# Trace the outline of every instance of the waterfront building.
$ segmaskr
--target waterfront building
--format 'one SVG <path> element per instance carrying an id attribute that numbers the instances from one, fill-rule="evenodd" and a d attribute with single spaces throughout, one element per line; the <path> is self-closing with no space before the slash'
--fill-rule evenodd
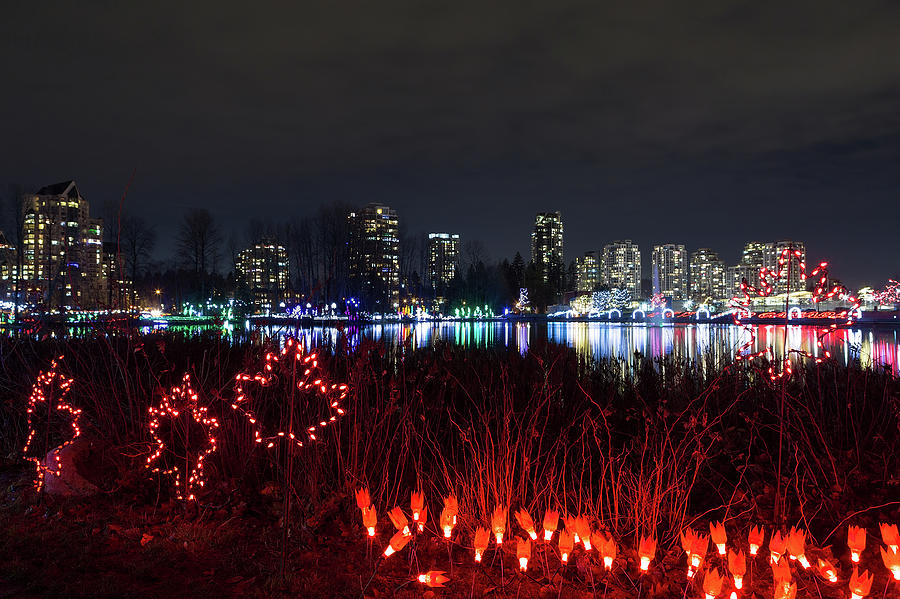
<path id="1" fill-rule="evenodd" d="M 726 285 L 726 271 L 724 263 L 715 251 L 708 248 L 701 248 L 691 254 L 690 261 L 690 290 L 691 296 L 697 303 L 707 303 L 730 298 Z"/>
<path id="2" fill-rule="evenodd" d="M 732 297 L 739 297 L 741 293 L 741 284 L 744 279 L 751 285 L 758 286 L 760 270 L 770 264 L 769 255 L 772 250 L 767 243 L 752 241 L 745 244 L 739 264 L 726 268 L 726 287 L 728 294 Z"/>
<path id="3" fill-rule="evenodd" d="M 788 292 L 805 291 L 805 283 L 801 277 L 801 270 L 798 264 L 798 259 L 805 264 L 806 260 L 805 244 L 799 241 L 787 240 L 782 240 L 768 243 L 766 251 L 766 266 L 772 274 L 773 284 L 773 294 L 778 295 Z M 779 264 L 780 258 L 784 252 L 797 255 L 792 259 L 786 262 L 783 266 Z M 774 276 L 781 268 L 785 271 L 780 279 L 774 280 Z"/>
<path id="4" fill-rule="evenodd" d="M 630 240 L 618 240 L 604 246 L 602 254 L 602 282 L 612 288 L 622 289 L 630 293 L 632 299 L 638 299 L 641 295 L 641 254 L 638 246 Z"/>
<path id="5" fill-rule="evenodd" d="M 372 203 L 361 210 L 350 212 L 348 216 L 349 234 L 349 267 L 352 289 L 357 293 L 365 308 L 372 311 L 386 313 L 399 309 L 399 221 L 397 212 L 388 206 Z"/>
<path id="6" fill-rule="evenodd" d="M 89 204 L 81 195 L 74 181 L 66 181 L 41 188 L 36 194 L 26 195 L 23 199 L 23 284 L 28 300 L 52 308 L 94 308 L 102 303 L 104 292 L 102 281 L 102 251 L 103 225 L 101 219 L 90 217 Z"/>
<path id="7" fill-rule="evenodd" d="M 441 233 L 428 233 L 428 283 L 435 291 L 436 295 L 442 295 L 444 291 L 457 274 L 459 265 L 459 252 L 460 238 L 459 234 Z"/>
<path id="8" fill-rule="evenodd" d="M 237 275 L 240 282 L 246 286 L 250 293 L 254 307 L 259 310 L 272 310 L 276 308 L 285 296 L 289 281 L 289 262 L 287 250 L 281 245 L 269 239 L 263 239 L 252 246 L 241 251 L 238 255 L 236 267 Z"/>
<path id="9" fill-rule="evenodd" d="M 531 241 L 531 259 L 545 283 L 550 281 L 552 276 L 560 277 L 564 266 L 563 239 L 563 223 L 561 217 L 561 212 L 543 212 L 536 215 Z"/>
<path id="10" fill-rule="evenodd" d="M 683 244 L 671 244 L 657 245 L 653 246 L 652 254 L 653 282 L 655 287 L 652 291 L 674 300 L 682 300 L 688 298 L 689 278 L 688 254 Z"/>
<path id="11" fill-rule="evenodd" d="M 581 257 L 575 258 L 576 286 L 575 292 L 584 293 L 589 293 L 594 291 L 600 283 L 600 273 L 599 262 L 596 251 L 588 251 Z"/>
<path id="12" fill-rule="evenodd" d="M 13 299 L 18 270 L 17 266 L 18 262 L 15 247 L 9 243 L 4 234 L 0 231 L 0 295 L 5 299 Z"/>

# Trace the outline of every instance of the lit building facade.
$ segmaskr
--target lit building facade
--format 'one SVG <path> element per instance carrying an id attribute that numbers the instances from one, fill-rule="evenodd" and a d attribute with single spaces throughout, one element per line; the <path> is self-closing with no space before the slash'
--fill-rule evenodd
<path id="1" fill-rule="evenodd" d="M 261 310 L 274 310 L 285 296 L 289 281 L 289 262 L 287 249 L 271 240 L 264 239 L 249 248 L 241 251 L 238 255 L 236 267 L 238 277 L 242 284 L 246 285 L 251 295 L 254 307 Z"/>
<path id="2" fill-rule="evenodd" d="M 726 284 L 726 270 L 725 265 L 716 252 L 708 248 L 701 248 L 691 254 L 690 263 L 690 289 L 691 297 L 696 301 L 702 303 L 730 298 Z"/>
<path id="3" fill-rule="evenodd" d="M 599 261 L 596 252 L 590 251 L 575 259 L 576 275 L 576 291 L 579 292 L 589 293 L 594 291 L 600 283 L 600 272 Z"/>
<path id="4" fill-rule="evenodd" d="M 0 292 L 4 298 L 12 298 L 14 294 L 17 274 L 17 257 L 15 248 L 9 243 L 4 234 L 0 231 Z"/>
<path id="5" fill-rule="evenodd" d="M 549 281 L 551 276 L 551 271 L 556 270 L 560 273 L 564 267 L 563 238 L 563 225 L 561 213 L 556 212 L 537 213 L 531 239 L 531 259 L 545 283 Z"/>
<path id="6" fill-rule="evenodd" d="M 752 241 L 745 244 L 740 261 L 737 265 L 728 268 L 726 272 L 726 287 L 730 297 L 740 297 L 741 293 L 740 287 L 743 280 L 754 286 L 758 285 L 760 270 L 769 264 L 768 256 L 771 250 L 769 244 L 756 241 Z"/>
<path id="7" fill-rule="evenodd" d="M 602 260 L 602 281 L 611 288 L 618 288 L 628 291 L 633 299 L 638 299 L 641 295 L 641 253 L 638 246 L 629 240 L 619 240 L 604 246 Z"/>
<path id="8" fill-rule="evenodd" d="M 437 296 L 443 295 L 444 291 L 457 274 L 459 262 L 459 247 L 460 239 L 458 234 L 440 233 L 428 233 L 428 284 L 432 286 Z"/>
<path id="9" fill-rule="evenodd" d="M 102 249 L 103 229 L 102 220 L 90 217 L 88 203 L 80 194 L 74 181 L 67 181 L 42 188 L 37 193 L 23 197 L 24 224 L 23 233 L 23 281 L 28 300 L 50 307 L 93 308 L 102 305 L 104 292 L 102 281 Z"/>
<path id="10" fill-rule="evenodd" d="M 779 264 L 779 259 L 783 252 L 798 252 L 800 261 L 806 264 L 806 256 L 805 243 L 791 240 L 782 240 L 767 244 L 766 259 L 767 261 L 765 265 L 774 276 L 782 268 Z M 790 265 L 786 261 L 783 267 L 785 271 L 783 277 L 773 282 L 773 294 L 782 294 L 788 292 L 805 291 L 805 282 L 802 280 L 797 258 L 792 258 Z"/>
<path id="11" fill-rule="evenodd" d="M 350 212 L 348 216 L 349 232 L 349 264 L 351 284 L 366 309 L 383 313 L 396 311 L 399 307 L 399 219 L 396 211 L 389 207 L 374 203 L 368 205 L 360 211 Z"/>
<path id="12" fill-rule="evenodd" d="M 682 300 L 687 298 L 689 287 L 689 277 L 688 254 L 684 245 L 676 244 L 653 245 L 652 253 L 653 283 L 659 287 L 653 291 L 673 300 Z"/>

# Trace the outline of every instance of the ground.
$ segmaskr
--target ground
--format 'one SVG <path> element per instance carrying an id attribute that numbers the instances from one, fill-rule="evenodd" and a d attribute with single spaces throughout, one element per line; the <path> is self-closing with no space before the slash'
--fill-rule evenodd
<path id="1" fill-rule="evenodd" d="M 679 548 L 661 548 L 649 575 L 639 577 L 633 553 L 626 549 L 609 576 L 599 564 L 578 552 L 569 566 L 561 571 L 556 553 L 537 543 L 527 575 L 519 573 L 512 548 L 504 555 L 502 575 L 496 551 L 489 549 L 482 565 L 476 567 L 464 540 L 449 546 L 454 566 L 448 569 L 448 544 L 434 534 L 421 535 L 396 556 L 380 558 L 389 531 L 379 537 L 370 549 L 346 497 L 336 500 L 296 527 L 298 533 L 288 541 L 284 572 L 282 568 L 283 539 L 277 515 L 281 505 L 275 496 L 268 508 L 241 503 L 193 508 L 172 502 L 158 506 L 136 500 L 129 505 L 124 494 L 115 493 L 87 498 L 62 498 L 35 494 L 30 487 L 30 471 L 9 461 L 2 469 L 3 494 L 0 515 L 0 598 L 61 597 L 136 598 L 243 597 L 518 597 L 610 597 L 702 597 L 698 582 L 685 591 L 685 558 Z M 794 565 L 799 597 L 845 597 L 846 576 L 833 587 Z M 759 558 L 744 596 L 772 596 L 771 572 Z M 873 596 L 883 594 L 888 577 L 873 546 L 862 564 L 876 574 Z M 446 588 L 430 589 L 412 580 L 418 572 L 443 569 L 450 578 Z M 887 589 L 889 597 L 900 596 L 900 585 Z M 543 574 L 545 562 L 553 576 L 552 584 Z M 710 562 L 724 567 L 711 550 Z"/>

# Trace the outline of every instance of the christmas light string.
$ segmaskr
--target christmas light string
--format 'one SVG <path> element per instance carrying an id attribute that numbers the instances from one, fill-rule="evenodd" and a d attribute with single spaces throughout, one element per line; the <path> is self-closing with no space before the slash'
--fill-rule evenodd
<path id="1" fill-rule="evenodd" d="M 734 324 L 742 327 L 748 335 L 747 340 L 735 352 L 735 361 L 749 361 L 766 356 L 770 362 L 768 373 L 772 382 L 786 375 L 790 376 L 793 371 L 789 354 L 794 354 L 813 360 L 816 365 L 832 357 L 824 342 L 825 338 L 835 332 L 840 325 L 833 321 L 829 326 L 818 329 L 816 343 L 822 355 L 818 357 L 800 349 L 791 349 L 782 356 L 780 368 L 776 371 L 775 351 L 771 345 L 757 352 L 746 352 L 755 344 L 756 336 L 752 326 L 743 325 L 742 320 L 751 316 L 752 299 L 770 297 L 774 290 L 773 283 L 783 280 L 791 268 L 792 262 L 796 262 L 801 283 L 807 282 L 806 264 L 800 251 L 784 248 L 779 256 L 777 272 L 764 267 L 759 270 L 757 286 L 751 285 L 746 279 L 742 279 L 739 296 L 733 297 L 730 302 Z M 835 320 L 843 320 L 842 326 L 851 326 L 859 315 L 860 301 L 843 284 L 828 283 L 828 262 L 821 262 L 808 276 L 816 281 L 811 300 L 817 307 L 820 302 L 835 299 L 848 302 L 852 307 L 839 310 L 833 315 Z"/>
<path id="2" fill-rule="evenodd" d="M 890 279 L 883 289 L 873 292 L 873 299 L 878 305 L 900 304 L 900 282 Z"/>
<path id="3" fill-rule="evenodd" d="M 306 353 L 300 343 L 292 337 L 288 337 L 279 352 L 270 351 L 266 353 L 261 372 L 252 375 L 246 372 L 235 375 L 235 396 L 229 407 L 241 414 L 253 428 L 254 442 L 272 448 L 279 439 L 288 440 L 301 448 L 304 444 L 304 439 L 315 442 L 319 433 L 327 426 L 334 423 L 346 413 L 342 406 L 349 393 L 349 386 L 344 383 L 331 383 L 320 368 L 317 353 Z M 263 430 L 258 417 L 247 405 L 252 396 L 248 389 L 248 384 L 255 383 L 261 388 L 273 387 L 281 376 L 286 376 L 288 372 L 279 372 L 275 369 L 281 365 L 281 370 L 286 370 L 291 365 L 291 357 L 302 370 L 296 385 L 298 391 L 317 395 L 326 403 L 331 414 L 315 422 L 309 422 L 296 429 L 290 428 L 272 433 L 267 433 Z"/>
<path id="4" fill-rule="evenodd" d="M 818 566 L 814 568 L 807 556 L 810 550 L 805 530 L 793 526 L 784 536 L 779 530 L 772 531 L 767 551 L 761 551 L 766 535 L 763 528 L 754 525 L 748 533 L 729 535 L 721 522 L 710 522 L 710 535 L 703 535 L 687 527 L 681 534 L 689 581 L 698 569 L 703 575 L 700 585 L 707 599 L 712 599 L 730 593 L 731 599 L 735 599 L 748 591 L 746 582 L 748 567 L 761 556 L 772 570 L 774 596 L 789 598 L 795 595 L 800 573 L 832 585 L 839 582 L 838 569 L 829 549 L 816 548 Z M 489 527 L 481 525 L 475 527 L 470 556 L 476 564 L 482 563 L 485 552 L 492 543 L 500 553 L 507 546 L 506 554 L 515 554 L 522 573 L 532 567 L 532 556 L 536 546 L 552 547 L 559 520 L 557 510 L 546 510 L 542 535 L 526 510 L 521 508 L 514 514 L 520 530 L 513 531 L 507 524 L 508 507 L 501 503 L 491 514 Z M 562 518 L 566 528 L 559 530 L 556 551 L 561 567 L 573 563 L 572 555 L 582 543 L 584 556 L 601 560 L 607 572 L 616 567 L 617 545 L 615 538 L 590 516 L 580 515 Z M 871 574 L 856 575 L 856 563 L 865 547 L 865 529 L 849 526 L 848 538 L 854 575 L 842 578 L 853 595 L 860 599 L 871 591 Z M 406 514 L 398 506 L 386 512 L 393 525 L 381 559 L 389 559 L 409 545 L 414 533 Z M 881 523 L 882 539 L 886 546 L 879 547 L 884 567 L 894 580 L 900 580 L 900 537 L 896 524 Z M 639 574 L 646 574 L 657 560 L 657 539 L 652 535 L 636 535 L 633 549 L 638 559 L 635 565 Z M 431 586 L 438 586 L 449 581 L 444 571 L 434 570 L 414 575 L 413 580 Z M 366 488 L 356 492 L 357 504 L 364 513 L 375 511 Z M 411 510 L 414 514 L 416 508 L 427 509 L 427 505 L 418 503 L 422 495 L 416 492 Z M 433 532 L 436 538 L 446 537 L 438 526 Z M 369 542 L 372 538 L 372 529 L 366 526 L 365 536 Z M 545 573 L 553 571 L 544 564 Z M 592 542 L 584 542 L 589 536 Z"/>
<path id="5" fill-rule="evenodd" d="M 72 430 L 72 437 L 65 441 L 48 452 L 47 456 L 31 456 L 25 455 L 25 459 L 35 463 L 35 474 L 34 487 L 37 492 L 42 489 L 47 472 L 58 477 L 62 472 L 62 465 L 60 455 L 61 450 L 72 443 L 81 434 L 79 421 L 83 410 L 74 407 L 66 401 L 74 380 L 63 375 L 57 369 L 64 356 L 60 356 L 52 361 L 49 369 L 38 374 L 27 403 L 27 424 L 29 432 L 22 453 L 27 454 L 36 438 L 37 431 L 34 420 L 38 406 L 46 403 L 48 418 L 46 424 L 46 435 L 49 440 L 51 417 L 54 412 L 67 415 L 70 419 L 70 426 Z M 54 466 L 49 466 L 51 452 Z"/>
<path id="6" fill-rule="evenodd" d="M 148 426 L 152 442 L 152 454 L 146 459 L 145 467 L 159 474 L 173 477 L 177 500 L 196 500 L 196 487 L 204 488 L 206 481 L 204 469 L 205 460 L 218 449 L 215 432 L 220 426 L 218 419 L 208 415 L 208 407 L 200 405 L 198 395 L 191 386 L 190 375 L 185 373 L 181 385 L 172 387 L 169 393 L 164 394 L 159 405 L 148 407 L 150 418 Z M 193 463 L 191 459 L 191 446 L 185 438 L 184 456 L 179 456 L 174 453 L 174 448 L 169 447 L 160 435 L 162 421 L 167 419 L 173 422 L 185 415 L 185 434 L 192 422 L 203 431 L 202 447 L 196 450 Z M 185 461 L 184 474 L 177 462 Z M 170 465 L 164 465 L 168 461 L 172 461 Z M 181 480 L 186 474 L 186 480 Z"/>

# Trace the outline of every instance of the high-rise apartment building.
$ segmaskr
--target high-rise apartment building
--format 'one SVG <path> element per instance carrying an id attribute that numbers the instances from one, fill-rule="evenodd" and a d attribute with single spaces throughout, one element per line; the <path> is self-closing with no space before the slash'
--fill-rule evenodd
<path id="1" fill-rule="evenodd" d="M 783 294 L 789 290 L 793 292 L 805 290 L 805 284 L 801 279 L 801 273 L 798 263 L 798 259 L 805 264 L 806 260 L 806 251 L 804 242 L 788 240 L 782 240 L 766 244 L 766 266 L 772 274 L 772 280 L 779 271 L 783 269 L 782 278 L 773 282 L 773 294 Z M 780 266 L 779 261 L 783 254 L 787 256 L 784 264 Z"/>
<path id="2" fill-rule="evenodd" d="M 384 312 L 395 311 L 399 306 L 399 222 L 397 212 L 384 205 L 371 203 L 360 211 L 350 212 L 348 216 L 349 232 L 349 263 L 351 282 L 365 308 L 373 311 Z"/>
<path id="3" fill-rule="evenodd" d="M 690 261 L 690 282 L 691 296 L 695 301 L 704 302 L 728 299 L 730 295 L 726 286 L 726 270 L 725 265 L 716 252 L 708 248 L 701 248 L 691 254 Z"/>
<path id="4" fill-rule="evenodd" d="M 15 248 L 9 243 L 4 234 L 0 231 L 0 293 L 4 299 L 12 299 L 15 289 L 15 282 L 17 275 L 17 257 Z"/>
<path id="5" fill-rule="evenodd" d="M 250 292 L 254 306 L 259 309 L 274 309 L 285 295 L 289 281 L 289 267 L 288 252 L 283 246 L 268 239 L 263 239 L 238 254 L 236 268 L 239 280 L 246 285 Z"/>
<path id="6" fill-rule="evenodd" d="M 459 262 L 459 235 L 446 233 L 428 233 L 428 284 L 432 286 L 436 294 L 440 296 L 457 274 Z"/>
<path id="7" fill-rule="evenodd" d="M 638 246 L 629 240 L 622 240 L 613 242 L 604 246 L 602 260 L 602 276 L 603 282 L 612 288 L 618 288 L 628 291 L 633 299 L 641 297 L 641 254 Z"/>
<path id="8" fill-rule="evenodd" d="M 580 293 L 589 293 L 594 291 L 600 282 L 600 267 L 597 253 L 592 251 L 588 251 L 581 257 L 575 258 L 576 286 L 576 291 Z"/>
<path id="9" fill-rule="evenodd" d="M 564 268 L 563 239 L 563 223 L 561 217 L 561 212 L 542 212 L 536 215 L 531 241 L 531 260 L 541 275 L 544 282 L 548 282 L 552 274 L 561 275 Z"/>
<path id="10" fill-rule="evenodd" d="M 689 278 L 688 255 L 684 245 L 676 244 L 653 245 L 652 255 L 653 283 L 659 287 L 653 291 L 673 300 L 682 300 L 687 298 L 689 286 Z"/>
<path id="11" fill-rule="evenodd" d="M 74 181 L 68 181 L 41 188 L 37 193 L 23 198 L 24 225 L 23 232 L 24 261 L 22 274 L 28 299 L 53 308 L 60 306 L 90 308 L 100 305 L 104 298 L 101 284 L 102 266 L 102 220 L 90 217 L 88 203 L 81 195 Z"/>
<path id="12" fill-rule="evenodd" d="M 740 287 L 743 279 L 753 286 L 758 286 L 760 269 L 769 264 L 768 255 L 771 250 L 766 243 L 752 241 L 745 244 L 740 261 L 737 265 L 728 268 L 726 272 L 726 287 L 730 296 L 737 297 L 741 294 Z"/>

